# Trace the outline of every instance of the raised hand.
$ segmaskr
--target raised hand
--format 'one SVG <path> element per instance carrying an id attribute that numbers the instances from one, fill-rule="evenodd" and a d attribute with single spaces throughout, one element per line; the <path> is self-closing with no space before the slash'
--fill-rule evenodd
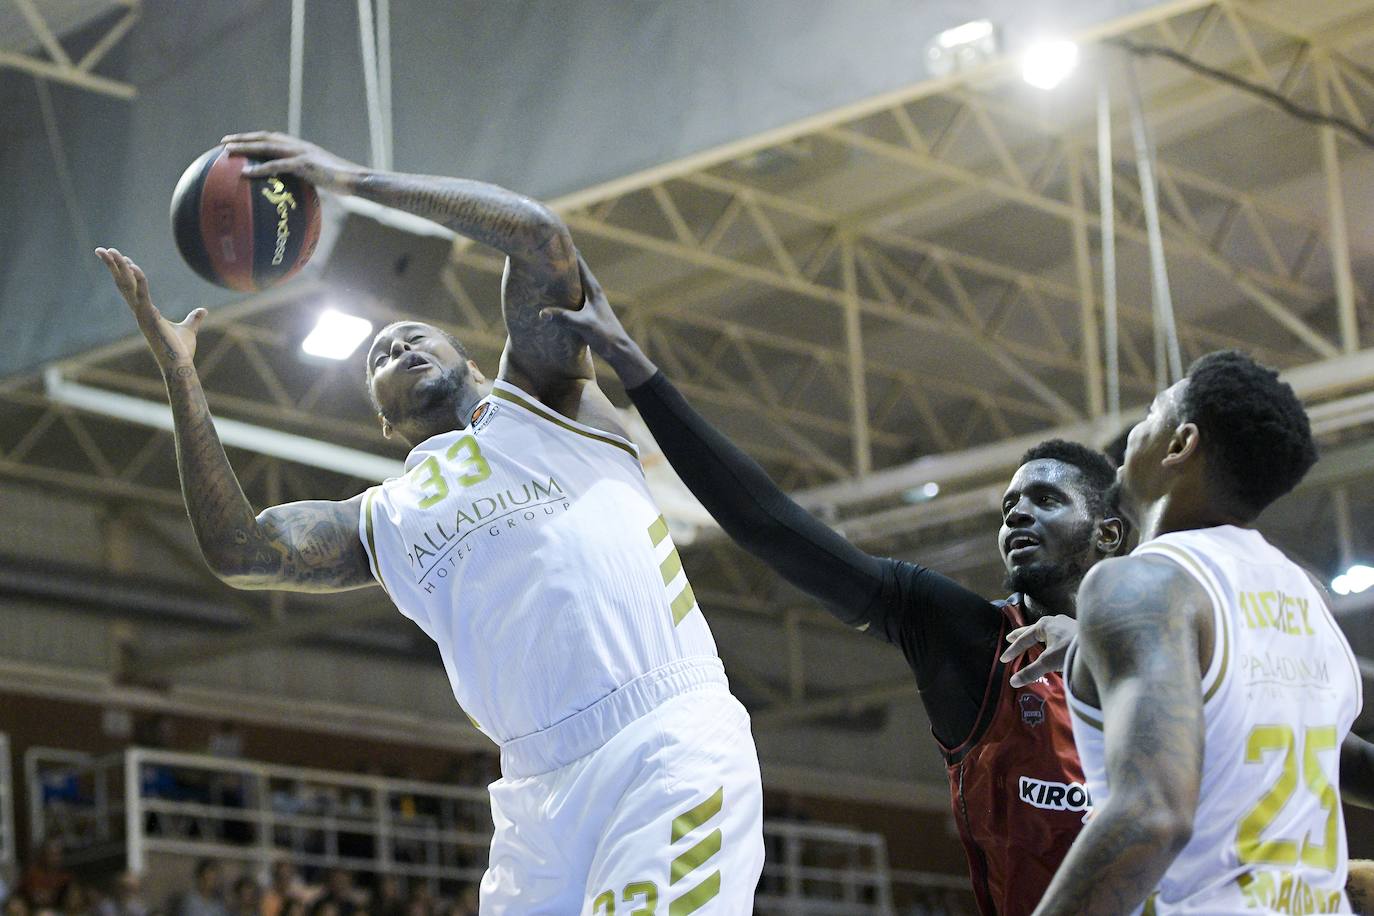
<path id="1" fill-rule="evenodd" d="M 1078 627 L 1075 619 L 1065 615 L 1052 615 L 1041 618 L 1032 625 L 1016 629 L 1007 634 L 1006 639 L 1010 644 L 1000 657 L 1001 662 L 1009 662 L 1042 643 L 1046 647 L 1038 658 L 1018 671 L 1009 680 L 1011 687 L 1018 688 L 1034 682 L 1046 674 L 1063 669 L 1068 648 L 1077 634 Z"/>
<path id="2" fill-rule="evenodd" d="M 284 133 L 260 131 L 228 135 L 221 140 L 229 152 L 260 161 L 244 168 L 245 177 L 260 177 L 276 174 L 293 174 L 309 182 L 316 187 L 339 191 L 348 191 L 352 182 L 364 172 L 362 167 L 329 152 L 316 145 Z"/>
<path id="3" fill-rule="evenodd" d="M 161 370 L 166 374 L 183 367 L 191 367 L 196 349 L 197 332 L 207 313 L 204 308 L 195 309 L 179 324 L 165 319 L 151 301 L 147 279 L 141 268 L 129 258 L 113 248 L 95 248 L 95 254 L 111 273 L 116 286 L 131 310 Z"/>
<path id="4" fill-rule="evenodd" d="M 540 313 L 541 317 L 573 331 L 587 343 L 591 350 L 614 368 L 627 388 L 633 388 L 652 378 L 657 369 L 633 340 L 611 307 L 599 283 L 579 252 L 578 263 L 584 299 L 582 307 L 576 310 L 556 307 L 545 308 Z"/>

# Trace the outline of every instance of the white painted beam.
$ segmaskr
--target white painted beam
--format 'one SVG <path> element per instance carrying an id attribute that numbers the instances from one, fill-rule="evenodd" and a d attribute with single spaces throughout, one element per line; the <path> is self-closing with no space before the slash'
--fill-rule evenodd
<path id="1" fill-rule="evenodd" d="M 249 450 L 283 460 L 328 470 L 365 480 L 379 481 L 399 476 L 404 468 L 400 460 L 230 419 L 214 418 L 216 429 L 224 445 Z M 50 367 L 44 371 L 45 392 L 52 401 L 82 410 L 166 431 L 174 430 L 172 412 L 167 405 L 85 385 L 65 379 L 58 368 Z"/>

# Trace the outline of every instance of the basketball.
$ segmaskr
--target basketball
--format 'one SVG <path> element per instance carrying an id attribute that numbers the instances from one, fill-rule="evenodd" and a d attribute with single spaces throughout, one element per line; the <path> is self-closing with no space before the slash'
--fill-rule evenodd
<path id="1" fill-rule="evenodd" d="M 218 146 L 198 157 L 183 173 L 173 193 L 170 215 L 176 245 L 183 259 L 197 274 L 214 284 L 241 292 L 252 292 L 272 287 L 288 279 L 307 263 L 317 244 L 321 227 L 317 192 L 308 182 L 291 175 L 249 178 L 242 175 L 242 169 L 249 161 Z"/>

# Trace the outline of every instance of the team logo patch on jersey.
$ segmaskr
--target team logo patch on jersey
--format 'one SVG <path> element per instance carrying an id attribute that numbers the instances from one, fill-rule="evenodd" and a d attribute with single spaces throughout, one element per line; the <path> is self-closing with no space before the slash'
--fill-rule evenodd
<path id="1" fill-rule="evenodd" d="M 1027 725 L 1033 728 L 1042 723 L 1045 718 L 1044 708 L 1046 699 L 1034 693 L 1023 693 L 1018 698 L 1018 703 L 1022 720 Z"/>
<path id="2" fill-rule="evenodd" d="M 1084 785 L 1076 782 L 1066 784 L 1058 782 L 1040 780 L 1022 775 L 1019 780 L 1019 796 L 1020 800 L 1040 809 L 1066 811 L 1090 811 L 1092 806 L 1088 790 Z"/>
<path id="3" fill-rule="evenodd" d="M 478 405 L 471 415 L 470 422 L 470 426 L 475 430 L 479 430 L 489 423 L 492 417 L 497 413 L 498 406 L 490 402 L 485 402 Z"/>

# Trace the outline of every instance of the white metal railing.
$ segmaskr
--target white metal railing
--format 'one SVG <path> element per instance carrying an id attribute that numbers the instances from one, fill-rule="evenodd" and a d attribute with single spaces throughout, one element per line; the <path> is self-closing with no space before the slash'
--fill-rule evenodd
<path id="1" fill-rule="evenodd" d="M 885 840 L 882 835 L 843 827 L 801 822 L 769 820 L 764 825 L 766 859 L 754 909 L 757 914 L 836 916 L 893 916 L 894 912 Z"/>
<path id="2" fill-rule="evenodd" d="M 13 880 L 16 876 L 17 856 L 14 822 L 14 795 L 10 745 L 8 736 L 0 731 L 0 877 Z"/>
<path id="3" fill-rule="evenodd" d="M 64 858 L 72 865 L 120 855 L 123 849 L 122 816 L 124 805 L 120 775 L 124 755 L 117 753 L 97 757 L 86 753 L 47 747 L 31 747 L 24 754 L 24 774 L 28 792 L 30 834 L 35 842 L 51 836 L 60 837 L 64 842 Z"/>
<path id="4" fill-rule="evenodd" d="M 343 867 L 352 871 L 395 874 L 426 882 L 435 893 L 480 880 L 486 865 L 492 827 L 487 789 L 479 785 L 454 786 L 139 748 L 100 757 L 52 748 L 32 748 L 24 756 L 33 836 L 61 836 L 72 862 L 117 857 L 131 870 L 142 871 L 155 854 L 226 859 L 266 870 L 279 859 L 304 867 Z M 755 912 L 767 916 L 894 916 L 894 885 L 900 885 L 904 914 L 907 899 L 917 901 L 916 913 L 965 913 L 961 900 L 971 900 L 965 879 L 890 870 L 885 840 L 880 834 L 824 824 L 770 820 L 763 825 L 767 854 Z M 0 803 L 11 795 L 0 790 Z"/>
<path id="5" fill-rule="evenodd" d="M 470 882 L 479 880 L 485 868 L 492 827 L 486 788 L 471 786 L 452 786 L 135 748 L 125 754 L 127 867 L 140 871 L 149 853 L 208 855 L 254 863 L 265 870 L 273 860 L 287 858 L 302 866 L 345 867 L 353 871 L 394 874 L 425 880 L 437 891 L 440 881 Z"/>
<path id="6" fill-rule="evenodd" d="M 903 916 L 975 916 L 978 912 L 976 901 L 968 877 L 909 870 L 891 869 L 890 874 L 894 897 Z"/>
<path id="7" fill-rule="evenodd" d="M 131 869 L 141 871 L 152 854 L 218 857 L 266 868 L 283 858 L 305 867 L 344 867 L 353 871 L 395 874 L 428 881 L 437 892 L 440 882 L 478 881 L 485 867 L 492 827 L 485 787 L 444 785 L 138 748 L 102 757 L 49 748 L 35 748 L 25 755 L 26 778 L 30 789 L 30 821 L 36 836 L 60 835 L 73 863 L 116 855 Z"/>

